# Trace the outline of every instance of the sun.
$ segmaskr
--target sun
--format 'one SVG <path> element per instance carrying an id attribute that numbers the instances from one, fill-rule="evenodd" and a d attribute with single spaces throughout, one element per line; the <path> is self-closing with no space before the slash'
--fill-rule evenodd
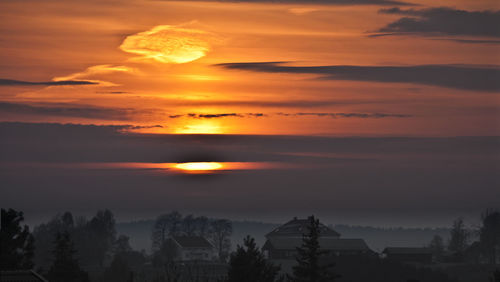
<path id="1" fill-rule="evenodd" d="M 216 162 L 188 162 L 186 163 L 181 163 L 175 164 L 175 168 L 185 171 L 190 172 L 206 172 L 220 169 L 224 166 L 220 163 Z"/>
<path id="2" fill-rule="evenodd" d="M 224 133 L 222 128 L 217 122 L 211 121 L 196 121 L 198 122 L 189 123 L 176 129 L 175 128 L 175 133 L 180 134 L 220 134 Z"/>

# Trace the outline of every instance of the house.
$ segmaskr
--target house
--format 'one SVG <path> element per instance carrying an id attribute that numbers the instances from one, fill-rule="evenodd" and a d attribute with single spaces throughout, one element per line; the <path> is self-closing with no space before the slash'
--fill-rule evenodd
<path id="1" fill-rule="evenodd" d="M 367 245 L 363 239 L 348 239 L 326 238 L 320 237 L 319 240 L 320 249 L 328 251 L 331 256 L 360 255 L 370 255 L 374 253 Z M 302 246 L 302 238 L 272 238 L 268 239 L 262 248 L 266 257 L 271 260 L 295 260 L 297 253 L 296 248 Z"/>
<path id="2" fill-rule="evenodd" d="M 431 250 L 428 248 L 399 247 L 398 247 L 386 247 L 382 253 L 384 254 L 387 259 L 395 261 L 413 263 L 423 263 L 427 264 L 432 262 L 433 255 Z"/>
<path id="3" fill-rule="evenodd" d="M 0 282 L 49 282 L 45 279 L 40 275 L 34 271 L 32 270 L 16 270 L 14 271 L 0 271 Z"/>
<path id="4" fill-rule="evenodd" d="M 298 253 L 297 248 L 301 246 L 303 242 L 303 236 L 308 233 L 309 219 L 299 219 L 295 217 L 290 221 L 278 227 L 266 235 L 266 241 L 262 248 L 265 257 L 274 264 L 281 266 L 281 274 L 288 274 L 292 273 L 293 266 L 297 265 L 296 257 Z M 350 257 L 357 256 L 374 255 L 374 253 L 367 245 L 363 239 L 341 239 L 339 233 L 332 229 L 320 223 L 319 241 L 320 249 L 328 251 L 328 257 L 323 258 L 328 261 L 337 259 L 335 257 L 350 256 Z"/>
<path id="5" fill-rule="evenodd" d="M 278 227 L 266 235 L 266 241 L 262 248 L 265 256 L 271 260 L 295 260 L 297 252 L 296 248 L 301 246 L 303 237 L 308 231 L 309 219 L 299 219 L 296 217 L 290 221 Z M 340 239 L 340 234 L 334 230 L 320 223 L 320 231 L 319 244 L 321 249 L 329 251 L 330 255 L 356 255 L 373 254 L 363 239 Z"/>
<path id="6" fill-rule="evenodd" d="M 217 260 L 217 253 L 214 246 L 205 238 L 200 236 L 171 236 L 167 241 L 168 247 L 171 251 L 172 256 L 174 260 L 179 261 L 212 261 Z"/>

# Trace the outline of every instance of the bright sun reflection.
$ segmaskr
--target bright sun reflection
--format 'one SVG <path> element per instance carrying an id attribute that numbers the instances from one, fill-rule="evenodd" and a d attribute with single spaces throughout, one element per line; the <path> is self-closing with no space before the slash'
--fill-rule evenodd
<path id="1" fill-rule="evenodd" d="M 187 171 L 209 171 L 216 170 L 222 168 L 223 164 L 216 162 L 190 162 L 186 163 L 179 163 L 175 165 L 175 168 Z"/>

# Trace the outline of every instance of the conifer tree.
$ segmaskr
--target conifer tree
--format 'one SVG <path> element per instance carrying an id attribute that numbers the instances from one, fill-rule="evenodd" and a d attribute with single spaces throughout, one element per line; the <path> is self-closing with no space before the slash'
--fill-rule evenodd
<path id="1" fill-rule="evenodd" d="M 325 264 L 323 259 L 327 256 L 329 252 L 321 249 L 319 244 L 320 230 L 320 225 L 319 220 L 312 216 L 307 219 L 309 220 L 308 231 L 303 235 L 302 246 L 297 248 L 298 254 L 296 258 L 298 265 L 293 267 L 293 275 L 290 279 L 295 282 L 331 282 L 340 276 L 333 273 L 332 269 L 335 265 L 331 264 Z"/>
<path id="2" fill-rule="evenodd" d="M 56 238 L 54 243 L 55 247 L 53 251 L 54 259 L 53 264 L 49 271 L 47 276 L 50 282 L 89 282 L 88 274 L 81 269 L 77 261 L 74 256 L 76 252 L 70 238 L 70 234 L 66 231 L 62 233 L 57 233 Z"/>
<path id="3" fill-rule="evenodd" d="M 228 282 L 274 282 L 278 274 L 280 268 L 266 261 L 263 254 L 257 247 L 254 239 L 248 236 L 244 240 L 244 246 L 238 245 L 236 252 L 231 255 L 230 258 L 228 276 Z"/>

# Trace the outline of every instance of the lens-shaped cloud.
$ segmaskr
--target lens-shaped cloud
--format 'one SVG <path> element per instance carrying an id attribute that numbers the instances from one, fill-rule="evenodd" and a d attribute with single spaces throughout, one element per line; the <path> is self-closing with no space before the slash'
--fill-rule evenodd
<path id="1" fill-rule="evenodd" d="M 141 55 L 140 59 L 151 59 L 163 63 L 185 63 L 190 62 L 205 56 L 210 49 L 210 41 L 213 36 L 209 33 L 200 30 L 181 27 L 168 25 L 161 25 L 155 27 L 148 31 L 138 33 L 127 37 L 119 48 L 126 52 Z"/>

